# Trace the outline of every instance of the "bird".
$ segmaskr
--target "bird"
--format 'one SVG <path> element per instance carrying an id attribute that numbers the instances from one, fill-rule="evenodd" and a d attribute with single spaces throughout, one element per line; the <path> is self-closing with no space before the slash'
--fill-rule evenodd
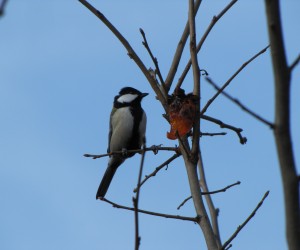
<path id="1" fill-rule="evenodd" d="M 126 150 L 131 150 L 140 149 L 145 144 L 146 140 L 145 136 L 147 119 L 146 114 L 141 106 L 141 102 L 144 97 L 148 95 L 148 93 L 143 93 L 132 87 L 125 87 L 120 90 L 118 95 L 114 97 L 113 108 L 111 112 L 110 119 L 108 142 L 108 147 L 107 152 L 110 153 L 118 151 L 123 151 L 123 154 L 115 154 L 111 155 L 109 160 L 108 165 L 98 189 L 96 196 L 96 199 L 102 199 L 106 194 L 112 180 L 118 168 L 127 158 L 131 157 L 136 153 L 128 152 Z"/>

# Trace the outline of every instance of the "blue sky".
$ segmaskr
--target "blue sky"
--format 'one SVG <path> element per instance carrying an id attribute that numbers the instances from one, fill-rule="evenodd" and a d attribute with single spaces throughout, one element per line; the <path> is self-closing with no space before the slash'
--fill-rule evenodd
<path id="1" fill-rule="evenodd" d="M 0 194 L 1 198 L 0 219 L 0 248 L 5 250 L 102 249 L 134 249 L 134 218 L 131 212 L 116 209 L 105 203 L 95 200 L 95 194 L 107 163 L 107 158 L 95 160 L 84 158 L 83 153 L 105 153 L 107 146 L 108 122 L 113 98 L 122 86 L 132 86 L 151 94 L 142 102 L 148 117 L 147 145 L 160 144 L 173 147 L 177 142 L 168 140 L 166 136 L 169 126 L 162 117 L 163 110 L 146 80 L 119 42 L 96 17 L 77 1 L 65 0 L 40 1 L 36 0 L 9 0 L 5 14 L 0 20 L 0 70 L 1 74 L 0 109 L 1 118 L 0 129 Z M 216 207 L 220 208 L 219 222 L 223 243 L 252 211 L 266 191 L 270 189 L 270 194 L 261 209 L 233 242 L 233 249 L 264 249 L 281 250 L 285 248 L 283 195 L 272 130 L 250 117 L 221 96 L 209 109 L 207 114 L 243 129 L 248 141 L 246 145 L 240 145 L 236 135 L 208 122 L 202 122 L 202 132 L 229 132 L 224 137 L 202 137 L 201 144 L 208 183 L 211 190 L 222 188 L 239 180 L 242 184 L 227 191 L 213 196 Z M 187 1 L 96 1 L 92 2 L 124 35 L 148 67 L 154 67 L 141 42 L 140 27 L 144 29 L 153 52 L 158 59 L 163 76 L 167 74 L 170 63 L 187 18 Z M 264 6 L 262 0 L 249 1 L 240 1 L 217 23 L 199 53 L 199 63 L 219 85 L 225 82 L 243 63 L 268 44 Z M 140 207 L 157 212 L 195 216 L 192 203 L 188 203 L 179 211 L 175 208 L 190 194 L 185 170 L 182 159 L 178 159 L 146 183 L 141 191 Z M 274 91 L 269 50 L 253 62 L 231 83 L 227 91 L 268 120 L 273 121 Z M 141 215 L 141 249 L 205 249 L 204 239 L 198 226 L 192 223 Z M 118 171 L 108 192 L 107 198 L 128 206 L 132 205 L 132 191 L 136 184 L 140 159 L 138 155 L 126 161 Z M 289 64 L 293 61 L 300 52 L 300 35 L 298 31 L 300 2 L 295 0 L 288 0 L 281 3 L 285 41 Z M 292 79 L 292 130 L 296 160 L 299 166 L 300 135 L 299 130 L 299 88 L 300 66 L 294 69 Z M 213 15 L 218 14 L 229 1 L 203 1 L 196 24 L 199 39 L 209 24 Z M 150 173 L 163 161 L 172 156 L 171 152 L 161 152 L 155 156 L 149 152 L 146 157 L 144 174 Z M 202 106 L 214 94 L 214 90 L 203 80 Z M 188 48 L 183 57 L 175 81 L 179 77 L 189 57 Z M 190 73 L 183 84 L 187 92 L 192 90 Z"/>

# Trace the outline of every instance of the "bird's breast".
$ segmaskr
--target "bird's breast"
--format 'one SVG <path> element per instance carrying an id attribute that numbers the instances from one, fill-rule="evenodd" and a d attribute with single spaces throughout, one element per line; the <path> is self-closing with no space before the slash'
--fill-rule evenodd
<path id="1" fill-rule="evenodd" d="M 134 123 L 134 119 L 129 107 L 124 107 L 116 110 L 112 118 L 111 122 L 112 130 L 112 134 L 110 144 L 110 152 L 122 150 L 123 148 L 127 148 L 133 132 Z"/>

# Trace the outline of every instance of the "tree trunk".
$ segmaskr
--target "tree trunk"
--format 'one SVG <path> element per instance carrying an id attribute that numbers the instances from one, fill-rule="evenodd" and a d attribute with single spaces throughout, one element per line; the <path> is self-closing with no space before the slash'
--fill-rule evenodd
<path id="1" fill-rule="evenodd" d="M 300 250 L 300 216 L 299 193 L 299 183 L 294 158 L 290 128 L 290 84 L 291 74 L 290 69 L 287 64 L 281 26 L 279 0 L 265 0 L 269 36 L 275 84 L 275 123 L 274 132 L 283 185 L 285 206 L 286 233 L 289 250 Z"/>

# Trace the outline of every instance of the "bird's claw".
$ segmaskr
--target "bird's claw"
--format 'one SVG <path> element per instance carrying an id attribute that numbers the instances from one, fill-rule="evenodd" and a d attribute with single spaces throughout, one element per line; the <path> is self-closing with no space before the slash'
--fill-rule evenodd
<path id="1" fill-rule="evenodd" d="M 128 152 L 126 148 L 122 148 L 122 155 L 123 157 L 127 157 L 128 156 Z"/>
<path id="2" fill-rule="evenodd" d="M 153 145 L 150 147 L 154 154 L 156 155 L 158 153 L 159 149 L 162 145 L 163 144 L 158 144 L 160 145 Z"/>

